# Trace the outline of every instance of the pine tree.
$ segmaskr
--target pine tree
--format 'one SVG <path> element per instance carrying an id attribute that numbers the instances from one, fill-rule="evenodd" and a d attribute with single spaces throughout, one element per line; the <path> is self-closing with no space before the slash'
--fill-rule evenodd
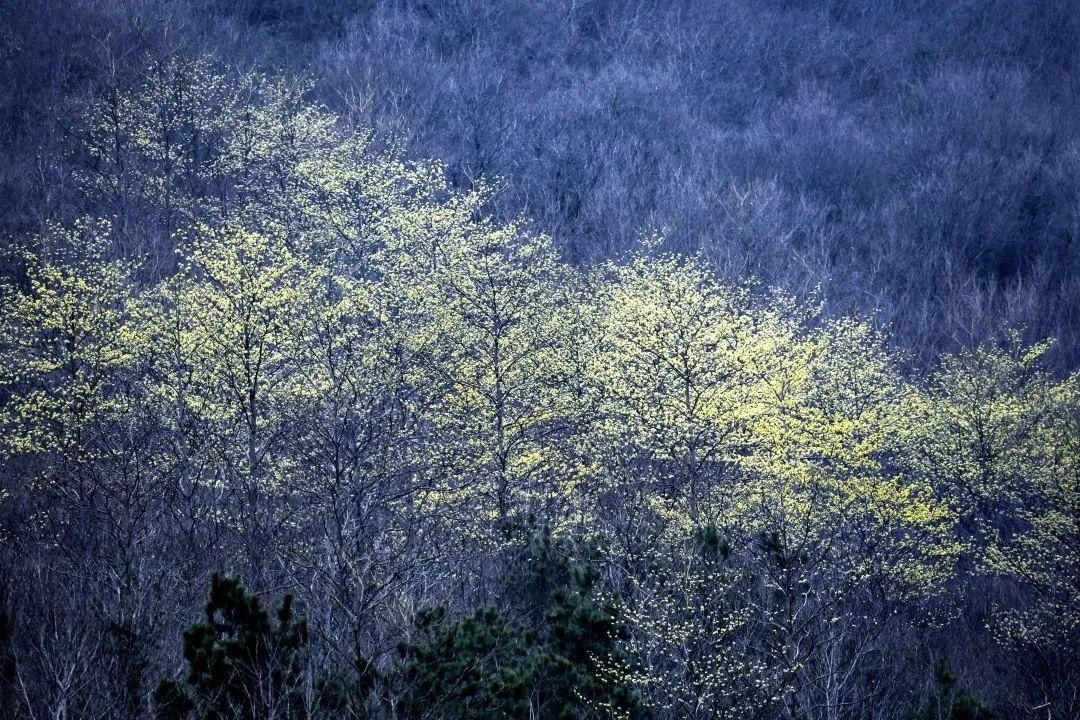
<path id="1" fill-rule="evenodd" d="M 944 663 L 939 663 L 935 670 L 936 692 L 924 702 L 918 713 L 912 716 L 912 720 L 998 720 L 999 716 L 993 712 L 977 698 L 965 690 L 958 687 L 957 679 Z"/>
<path id="2" fill-rule="evenodd" d="M 549 528 L 542 528 L 532 534 L 521 559 L 522 572 L 509 574 L 509 592 L 523 599 L 524 612 L 534 625 L 539 625 L 545 654 L 541 681 L 551 701 L 544 715 L 559 718 L 615 717 L 647 717 L 647 710 L 630 685 L 631 668 L 620 647 L 627 635 L 617 603 L 603 597 L 599 591 L 599 577 L 594 564 L 599 554 L 589 545 L 574 547 L 565 539 L 553 536 Z"/>
<path id="3" fill-rule="evenodd" d="M 399 646 L 402 662 L 398 676 L 397 711 L 405 718 L 435 717 L 450 720 L 527 717 L 538 677 L 540 660 L 535 651 L 537 645 L 535 636 L 509 624 L 494 608 L 479 609 L 471 616 L 456 620 L 450 618 L 444 608 L 435 607 L 421 611 L 414 622 L 421 639 Z"/>
<path id="4" fill-rule="evenodd" d="M 420 639 L 400 646 L 402 660 L 398 673 L 398 710 L 404 717 L 462 719 L 543 717 L 558 720 L 583 720 L 587 718 L 646 718 L 649 714 L 627 683 L 629 668 L 616 647 L 623 634 L 616 605 L 598 600 L 595 594 L 596 574 L 583 564 L 573 561 L 566 544 L 543 531 L 533 537 L 518 560 L 519 571 L 506 576 L 518 602 L 512 611 L 523 618 L 515 623 L 494 608 L 482 608 L 470 616 L 453 620 L 444 608 L 428 608 L 415 619 Z"/>
<path id="5" fill-rule="evenodd" d="M 298 692 L 302 674 L 301 662 L 307 639 L 306 622 L 294 619 L 291 596 L 286 595 L 277 613 L 277 627 L 273 625 L 256 596 L 248 592 L 239 580 L 219 577 L 216 573 L 212 579 L 210 596 L 206 609 L 206 620 L 191 627 L 184 634 L 184 655 L 189 666 L 186 686 L 166 679 L 158 687 L 154 698 L 159 720 L 177 720 L 194 717 L 200 720 L 257 720 L 268 717 L 285 718 L 302 718 L 302 703 Z"/>

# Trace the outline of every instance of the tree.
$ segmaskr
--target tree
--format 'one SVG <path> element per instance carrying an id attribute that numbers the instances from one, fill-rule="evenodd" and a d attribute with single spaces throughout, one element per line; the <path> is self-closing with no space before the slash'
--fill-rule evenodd
<path id="1" fill-rule="evenodd" d="M 592 283 L 597 309 L 596 325 L 597 351 L 589 359 L 590 377 L 599 396 L 599 420 L 593 426 L 595 448 L 630 452 L 632 475 L 649 477 L 654 484 L 655 500 L 679 506 L 691 522 L 708 522 L 732 507 L 730 472 L 738 457 L 750 445 L 749 422 L 763 408 L 759 398 L 764 386 L 757 369 L 766 365 L 765 353 L 783 339 L 770 335 L 769 316 L 753 306 L 747 289 L 721 284 L 697 262 L 666 256 L 655 258 L 638 256 L 625 266 L 611 266 Z"/>
<path id="2" fill-rule="evenodd" d="M 1025 667 L 1030 703 L 1050 701 L 1056 712 L 1074 712 L 1080 679 L 1065 658 L 1080 640 L 1080 447 L 1077 443 L 1080 409 L 1077 375 L 1057 380 L 1041 366 L 1048 345 L 1025 346 L 1014 333 L 1001 344 L 988 344 L 944 359 L 932 382 L 933 413 L 926 424 L 925 460 L 927 470 L 947 480 L 950 498 L 962 514 L 964 531 L 972 550 L 969 572 L 1016 585 L 1020 594 L 996 598 L 989 608 L 995 633 L 1005 645 L 1023 649 L 1030 659 Z"/>
<path id="3" fill-rule="evenodd" d="M 492 607 L 454 621 L 443 608 L 430 608 L 417 615 L 416 628 L 419 638 L 401 645 L 398 706 L 406 717 L 473 718 L 531 717 L 574 718 L 646 718 L 649 713 L 629 685 L 630 667 L 615 643 L 624 635 L 617 608 L 594 597 L 595 576 L 566 556 L 566 546 L 543 531 L 533 536 L 515 566 L 519 569 L 510 575 L 517 612 L 522 614 L 521 622 L 514 623 Z"/>
<path id="4" fill-rule="evenodd" d="M 306 622 L 294 619 L 291 595 L 286 595 L 277 613 L 277 625 L 273 625 L 258 599 L 249 593 L 238 580 L 221 577 L 215 574 L 212 579 L 205 621 L 192 626 L 184 634 L 184 656 L 188 666 L 186 683 L 182 685 L 172 680 L 163 680 L 155 692 L 155 706 L 160 720 L 176 720 L 193 716 L 199 720 L 260 720 L 266 718 L 305 718 L 303 695 L 303 654 L 307 639 Z"/>
<path id="5" fill-rule="evenodd" d="M 572 387 L 576 379 L 571 344 L 576 328 L 567 309 L 574 297 L 574 274 L 558 261 L 547 238 L 529 235 L 515 225 L 498 226 L 478 217 L 488 193 L 482 189 L 453 198 L 436 209 L 422 208 L 404 213 L 387 224 L 390 239 L 376 261 L 410 331 L 406 341 L 417 362 L 415 381 L 425 399 L 424 416 L 430 426 L 437 452 L 430 457 L 425 475 L 433 475 L 425 500 L 431 508 L 452 514 L 458 530 L 479 539 L 491 536 L 493 529 L 532 514 L 553 523 L 561 521 L 569 509 L 577 476 L 575 459 L 565 438 L 572 433 L 576 417 Z"/>
<path id="6" fill-rule="evenodd" d="M 492 608 L 479 610 L 470 617 L 455 621 L 449 618 L 444 609 L 430 609 L 419 613 L 414 623 L 420 639 L 400 646 L 403 664 L 400 674 L 402 686 L 397 701 L 399 712 L 407 718 L 436 717 L 448 719 L 518 717 L 529 717 L 541 659 L 534 652 L 535 637 L 511 626 Z"/>
<path id="7" fill-rule="evenodd" d="M 761 667 L 761 698 L 782 697 L 786 715 L 797 718 L 806 706 L 840 708 L 866 701 L 874 691 L 850 686 L 848 668 L 879 654 L 871 641 L 898 606 L 936 593 L 949 575 L 958 546 L 952 539 L 953 516 L 923 475 L 898 462 L 919 401 L 884 348 L 884 338 L 864 323 L 852 320 L 820 321 L 812 308 L 777 295 L 754 298 L 749 290 L 725 285 L 693 261 L 639 258 L 597 280 L 600 334 L 593 373 L 602 415 L 593 442 L 613 484 L 614 525 L 606 531 L 623 572 L 641 589 L 656 584 L 650 577 L 658 548 L 679 546 L 701 529 L 711 527 L 728 541 L 745 577 L 757 579 L 729 609 L 721 605 L 709 610 L 719 626 L 732 630 L 748 622 L 758 644 L 745 667 Z M 676 622 L 707 621 L 705 610 L 696 602 L 687 618 L 667 617 L 650 606 L 656 630 L 668 633 Z M 687 588 L 668 587 L 664 592 L 687 593 L 700 578 L 679 571 Z M 721 683 L 725 669 L 713 667 L 710 682 Z M 682 663 L 707 662 L 707 652 Z M 729 672 L 734 676 L 741 661 L 732 657 Z M 862 625 L 837 623 L 845 617 L 858 619 Z"/>
<path id="8" fill-rule="evenodd" d="M 692 719 L 749 718 L 766 716 L 779 699 L 771 694 L 770 670 L 754 652 L 750 608 L 745 602 L 746 579 L 732 554 L 732 547 L 714 526 L 705 526 L 680 542 L 673 536 L 647 550 L 643 571 L 628 578 L 625 613 L 627 632 L 620 642 L 633 661 L 632 682 L 651 706 L 669 716 Z"/>
<path id="9" fill-rule="evenodd" d="M 910 720 L 997 720 L 998 716 L 976 698 L 966 691 L 957 687 L 957 679 L 944 664 L 939 663 L 935 670 L 935 693 L 926 700 L 918 712 L 911 716 Z"/>

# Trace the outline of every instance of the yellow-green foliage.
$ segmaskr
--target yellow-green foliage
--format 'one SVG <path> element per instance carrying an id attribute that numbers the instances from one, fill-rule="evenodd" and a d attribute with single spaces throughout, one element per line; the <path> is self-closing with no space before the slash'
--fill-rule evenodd
<path id="1" fill-rule="evenodd" d="M 880 335 L 865 324 L 844 319 L 824 327 L 790 349 L 802 350 L 803 358 L 783 360 L 774 412 L 766 413 L 759 425 L 760 451 L 747 460 L 762 484 L 758 496 L 750 501 L 772 523 L 794 533 L 790 542 L 796 546 L 807 543 L 839 566 L 851 581 L 882 573 L 910 590 L 925 589 L 942 580 L 958 547 L 952 539 L 953 515 L 938 501 L 927 478 L 893 462 L 899 441 L 915 419 L 910 410 L 914 392 L 901 378 Z"/>
<path id="2" fill-rule="evenodd" d="M 693 485 L 706 465 L 732 461 L 749 445 L 748 426 L 760 411 L 764 380 L 759 373 L 774 337 L 762 331 L 763 313 L 752 307 L 746 289 L 717 285 L 699 265 L 669 257 L 654 259 L 639 257 L 623 267 L 612 267 L 594 280 L 595 300 L 599 307 L 596 334 L 600 344 L 590 368 L 601 395 L 603 420 L 597 427 L 608 442 L 621 442 L 644 449 L 650 459 L 674 463 L 679 477 L 671 479 L 695 493 Z"/>
<path id="3" fill-rule="evenodd" d="M 680 542 L 701 527 L 718 527 L 742 553 L 758 553 L 761 571 L 780 595 L 800 592 L 825 604 L 856 587 L 886 588 L 895 597 L 931 592 L 947 577 L 963 540 L 977 548 L 985 570 L 1022 579 L 1076 619 L 1078 386 L 1037 371 L 1043 346 L 981 349 L 946 359 L 926 388 L 904 376 L 879 332 L 857 319 L 826 320 L 810 305 L 719 280 L 697 259 L 645 254 L 583 274 L 560 261 L 547 238 L 484 214 L 492 189 L 454 190 L 437 164 L 412 164 L 372 152 L 362 135 L 344 131 L 327 111 L 303 101 L 303 89 L 249 75 L 237 90 L 203 64 L 163 64 L 137 91 L 105 97 L 87 117 L 89 148 L 101 172 L 81 178 L 90 192 L 115 198 L 118 215 L 144 207 L 158 214 L 180 247 L 178 271 L 143 288 L 133 267 L 107 258 L 126 252 L 106 224 L 85 221 L 27 256 L 26 283 L 3 287 L 0 414 L 8 456 L 96 453 L 106 427 L 136 401 L 147 406 L 169 440 L 154 460 L 155 473 L 175 472 L 185 493 L 198 482 L 219 492 L 284 496 L 360 475 L 390 484 L 397 510 L 434 518 L 446 536 L 488 537 L 495 527 L 531 516 L 565 532 L 610 533 L 648 529 L 665 542 Z"/>
<path id="4" fill-rule="evenodd" d="M 497 226 L 476 217 L 487 194 L 481 189 L 436 206 L 413 208 L 387 220 L 384 229 L 388 239 L 375 264 L 400 320 L 411 330 L 401 339 L 416 363 L 413 378 L 423 391 L 422 413 L 437 438 L 430 461 L 440 474 L 430 480 L 428 501 L 466 504 L 482 518 L 504 519 L 515 512 L 554 510 L 574 489 L 576 471 L 566 453 L 566 428 L 575 414 L 573 344 L 576 327 L 567 310 L 573 302 L 576 281 L 570 269 L 558 261 L 546 238 L 529 235 L 513 225 Z"/>
<path id="5" fill-rule="evenodd" d="M 721 284 L 691 260 L 638 258 L 597 278 L 599 349 L 591 363 L 601 401 L 594 442 L 602 451 L 630 452 L 637 474 L 657 475 L 652 505 L 673 532 L 684 533 L 705 522 L 738 529 L 743 534 L 776 533 L 785 544 L 828 556 L 856 581 L 872 570 L 865 563 L 889 557 L 888 574 L 908 588 L 925 588 L 942 579 L 957 548 L 950 539 L 951 513 L 937 500 L 925 478 L 887 464 L 914 417 L 909 408 L 914 396 L 891 360 L 882 338 L 866 324 L 845 318 L 811 330 L 809 311 L 782 297 L 755 302 L 747 289 Z M 848 544 L 850 548 L 873 546 L 873 554 L 835 551 Z"/>
<path id="6" fill-rule="evenodd" d="M 1020 507 L 1015 514 L 1023 526 L 1016 534 L 1002 536 L 989 550 L 988 562 L 995 571 L 1020 579 L 1035 589 L 1041 600 L 1031 611 L 1006 614 L 1005 632 L 1011 635 L 1037 644 L 1044 643 L 1066 647 L 1080 628 L 1080 377 L 1074 375 L 1053 389 L 1047 422 L 1040 430 L 1036 470 L 1029 472 L 1026 485 L 1015 490 L 1014 502 Z"/>
<path id="7" fill-rule="evenodd" d="M 484 193 L 471 193 L 440 203 L 416 204 L 380 223 L 380 250 L 353 269 L 351 250 L 274 231 L 202 227 L 184 250 L 180 272 L 137 302 L 123 265 L 102 260 L 102 240 L 77 249 L 69 237 L 68 261 L 35 260 L 28 294 L 11 290 L 9 327 L 22 327 L 8 347 L 8 385 L 20 389 L 6 406 L 17 452 L 41 450 L 46 427 L 71 426 L 81 414 L 109 409 L 108 383 L 132 369 L 137 355 L 153 355 L 153 370 L 133 381 L 160 405 L 163 417 L 185 417 L 202 427 L 204 449 L 222 463 L 212 482 L 249 481 L 269 491 L 299 482 L 296 458 L 286 442 L 310 413 L 352 411 L 348 404 L 370 402 L 395 384 L 407 389 L 409 411 L 426 431 L 426 463 L 415 467 L 427 507 L 467 509 L 470 520 L 488 522 L 532 512 L 556 524 L 593 517 L 586 498 L 629 471 L 651 486 L 650 511 L 677 533 L 711 521 L 743 532 L 808 533 L 827 547 L 875 537 L 873 563 L 889 556 L 888 572 L 907 583 L 934 584 L 954 547 L 947 537 L 949 516 L 923 479 L 884 463 L 904 436 L 916 397 L 890 361 L 881 338 L 864 323 L 846 320 L 811 327 L 812 313 L 783 298 L 754 298 L 749 289 L 720 283 L 694 261 L 639 257 L 583 279 L 557 260 L 546 239 L 476 217 Z"/>
<path id="8" fill-rule="evenodd" d="M 144 349 L 138 323 L 141 313 L 126 263 L 106 260 L 109 227 L 104 223 L 83 222 L 68 232 L 58 230 L 45 240 L 45 251 L 26 254 L 26 291 L 9 284 L 0 285 L 0 321 L 4 329 L 4 341 L 0 347 L 0 386 L 14 390 L 0 408 L 1 443 L 6 453 L 83 452 L 83 435 L 97 423 L 124 410 L 126 390 L 118 383 L 125 373 L 133 372 Z"/>
<path id="9" fill-rule="evenodd" d="M 583 278 L 559 261 L 546 238 L 483 218 L 486 189 L 457 195 L 420 173 L 427 188 L 408 197 L 386 189 L 385 213 L 367 230 L 367 253 L 347 235 L 291 233 L 292 221 L 192 225 L 177 274 L 151 290 L 138 315 L 126 310 L 137 300 L 123 265 L 102 260 L 103 241 L 79 247 L 70 237 L 64 263 L 35 259 L 28 293 L 11 292 L 9 327 L 22 328 L 7 349 L 15 400 L 6 405 L 17 451 L 41 450 L 46 424 L 71 426 L 78 414 L 108 409 L 107 381 L 131 368 L 145 338 L 152 338 L 152 369 L 133 381 L 166 418 L 199 426 L 211 484 L 251 483 L 270 493 L 300 483 L 300 459 L 287 440 L 320 412 L 346 413 L 398 387 L 413 422 L 423 429 L 425 462 L 410 465 L 425 508 L 455 509 L 474 526 L 532 513 L 554 524 L 592 522 L 591 496 L 630 474 L 650 487 L 649 511 L 672 532 L 684 533 L 703 523 L 719 523 L 749 536 L 762 532 L 811 535 L 822 553 L 839 544 L 874 538 L 874 567 L 888 553 L 888 574 L 933 585 L 954 547 L 943 534 L 950 518 L 925 483 L 883 463 L 904 432 L 912 395 L 873 330 L 853 320 L 813 325 L 814 312 L 785 298 L 753 296 L 750 288 L 720 283 L 696 260 L 641 256 Z M 340 172 L 322 167 L 322 143 L 295 149 L 312 178 Z"/>
<path id="10" fill-rule="evenodd" d="M 926 471 L 935 473 L 963 515 L 965 537 L 988 572 L 1005 575 L 1035 590 L 1039 600 L 1032 609 L 1005 613 L 1002 629 L 1007 637 L 1028 642 L 1067 641 L 1080 627 L 1080 437 L 1080 379 L 1075 375 L 1059 381 L 1039 367 L 1048 342 L 1025 348 L 1014 335 L 1006 346 L 987 345 L 945 359 L 939 372 L 932 379 L 925 433 L 920 440 Z"/>
<path id="11" fill-rule="evenodd" d="M 261 479 L 276 454 L 271 447 L 291 396 L 304 391 L 294 367 L 305 364 L 299 356 L 301 318 L 320 274 L 289 250 L 282 238 L 241 231 L 227 230 L 200 238 L 194 243 L 171 294 L 169 311 L 182 313 L 180 344 L 190 350 L 186 360 L 192 369 L 188 400 L 201 419 L 221 428 L 234 441 L 222 447 L 222 452 L 237 451 L 243 459 L 238 466 Z"/>
<path id="12" fill-rule="evenodd" d="M 283 233 L 306 246 L 333 245 L 352 254 L 374 242 L 380 220 L 443 190 L 440 167 L 434 164 L 403 164 L 391 156 L 370 151 L 366 134 L 341 129 L 335 116 L 304 98 L 309 85 L 252 73 L 228 78 L 208 61 L 173 58 L 153 62 L 141 84 L 131 89 L 110 91 L 87 108 L 80 131 L 93 169 L 75 173 L 83 192 L 109 206 L 122 221 L 133 221 L 163 237 L 197 237 L 200 226 L 239 225 L 250 231 Z M 123 237 L 120 252 L 136 255 L 150 238 Z"/>

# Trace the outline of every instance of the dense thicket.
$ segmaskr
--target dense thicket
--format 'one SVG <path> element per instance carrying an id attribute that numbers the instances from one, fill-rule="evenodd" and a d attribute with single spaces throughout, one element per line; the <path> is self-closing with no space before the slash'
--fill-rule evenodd
<path id="1" fill-rule="evenodd" d="M 664 234 L 647 235 L 625 259 L 582 269 L 561 260 L 557 243 L 525 223 L 491 215 L 493 191 L 480 181 L 461 188 L 442 163 L 406 161 L 305 98 L 304 87 L 272 75 L 224 73 L 211 60 L 151 59 L 132 83 L 88 100 L 70 127 L 75 162 L 68 180 L 82 204 L 13 248 L 0 296 L 0 562 L 3 568 L 0 699 L 13 717 L 475 718 L 479 717 L 852 718 L 1077 716 L 1080 678 L 1071 658 L 1080 636 L 1080 378 L 1046 371 L 1047 343 L 1028 345 L 1016 334 L 941 358 L 926 372 L 911 373 L 880 331 L 855 316 L 833 316 L 791 294 L 726 280 L 707 258 L 667 253 Z M 265 612 L 284 594 L 277 624 Z"/>
<path id="2" fill-rule="evenodd" d="M 1078 366 L 1080 154 L 1080 16 L 1071 0 L 772 0 L 750 3 L 728 0 L 535 0 L 426 2 L 418 0 L 246 0 L 242 2 L 138 0 L 6 0 L 0 47 L 0 145 L 6 159 L 0 177 L 4 228 L 38 231 L 43 220 L 80 208 L 65 155 L 75 118 L 64 111 L 73 97 L 107 99 L 114 88 L 142 83 L 147 51 L 159 59 L 213 53 L 238 69 L 278 67 L 315 76 L 313 97 L 412 157 L 445 159 L 454 186 L 465 189 L 481 178 L 501 178 L 492 209 L 504 220 L 526 213 L 574 263 L 591 263 L 627 252 L 641 231 L 664 233 L 666 250 L 703 252 L 706 262 L 737 282 L 750 273 L 804 298 L 820 283 L 830 316 L 875 312 L 921 360 L 975 344 L 999 331 L 1003 321 L 1028 328 L 1028 339 L 1060 338 L 1049 359 L 1059 369 Z M 168 237 L 153 236 L 145 243 L 169 245 Z"/>

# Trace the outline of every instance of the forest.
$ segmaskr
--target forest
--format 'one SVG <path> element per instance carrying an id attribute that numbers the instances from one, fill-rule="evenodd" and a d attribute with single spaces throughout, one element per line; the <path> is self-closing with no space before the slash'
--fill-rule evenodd
<path id="1" fill-rule="evenodd" d="M 1 0 L 0 10 L 0 528 L 0 717 L 22 720 L 548 720 L 1073 720 L 1080 717 L 1080 12 L 1066 0 L 765 0 L 761 1 L 451 0 Z"/>

